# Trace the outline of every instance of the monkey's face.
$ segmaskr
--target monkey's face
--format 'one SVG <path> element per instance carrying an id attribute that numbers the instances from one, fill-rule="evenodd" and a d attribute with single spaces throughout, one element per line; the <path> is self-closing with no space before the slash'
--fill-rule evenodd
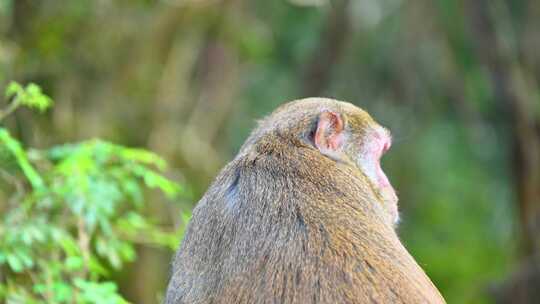
<path id="1" fill-rule="evenodd" d="M 352 147 L 349 151 L 350 157 L 354 160 L 356 164 L 369 180 L 373 186 L 374 190 L 378 193 L 381 198 L 383 205 L 389 214 L 394 225 L 399 221 L 398 207 L 397 206 L 398 198 L 386 175 L 382 169 L 381 162 L 382 157 L 391 148 L 391 137 L 388 130 L 374 123 L 373 126 L 369 128 L 362 135 L 362 139 L 357 140 L 360 144 L 351 143 Z M 354 138 L 356 136 L 350 136 Z"/>
<path id="2" fill-rule="evenodd" d="M 325 111 L 320 114 L 314 138 L 315 145 L 323 154 L 337 160 L 351 161 L 363 173 L 372 189 L 379 198 L 391 221 L 395 225 L 399 221 L 399 217 L 397 205 L 398 199 L 396 194 L 381 166 L 381 158 L 389 149 L 391 145 L 391 137 L 389 131 L 378 124 L 364 111 L 355 107 L 347 110 L 342 113 L 331 111 Z"/>

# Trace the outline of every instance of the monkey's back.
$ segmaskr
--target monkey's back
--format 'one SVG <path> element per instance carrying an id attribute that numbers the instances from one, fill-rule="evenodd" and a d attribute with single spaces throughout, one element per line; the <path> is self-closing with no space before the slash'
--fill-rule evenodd
<path id="1" fill-rule="evenodd" d="M 173 265 L 173 274 L 167 290 L 166 303 L 281 303 L 285 304 L 300 303 L 445 303 L 438 291 L 401 244 L 392 228 L 384 224 L 381 207 L 371 202 L 370 191 L 354 180 L 358 177 L 347 166 L 314 156 L 311 149 L 298 148 L 292 158 L 278 147 L 273 147 L 269 153 L 245 153 L 225 167 L 194 210 L 192 219 Z M 332 172 L 321 177 L 320 172 Z"/>

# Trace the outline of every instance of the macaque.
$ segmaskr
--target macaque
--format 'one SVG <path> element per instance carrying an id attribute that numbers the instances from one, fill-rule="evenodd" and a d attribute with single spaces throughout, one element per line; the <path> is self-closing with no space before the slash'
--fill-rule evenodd
<path id="1" fill-rule="evenodd" d="M 390 132 L 375 122 L 368 113 L 349 103 L 323 98 L 309 98 L 284 104 L 263 120 L 248 138 L 235 158 L 221 171 L 194 210 L 183 241 L 173 263 L 172 277 L 168 286 L 165 304 L 192 303 L 285 303 L 446 303 L 440 293 L 401 243 L 394 229 L 398 219 L 397 196 L 380 165 L 381 156 L 391 147 Z"/>

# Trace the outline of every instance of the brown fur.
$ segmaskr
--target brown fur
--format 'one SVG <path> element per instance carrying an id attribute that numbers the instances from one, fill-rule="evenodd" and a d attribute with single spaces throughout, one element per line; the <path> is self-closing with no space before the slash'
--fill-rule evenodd
<path id="1" fill-rule="evenodd" d="M 312 98 L 283 105 L 262 122 L 247 140 L 237 156 L 221 172 L 195 209 L 184 239 L 174 261 L 173 270 L 166 297 L 166 303 L 422 303 L 444 303 L 442 296 L 400 242 L 377 191 L 358 167 L 350 160 L 337 161 L 322 155 L 310 141 L 320 111 L 329 110 L 343 114 L 349 139 L 361 144 L 365 133 L 376 124 L 368 114 L 350 104 L 327 99 Z"/>

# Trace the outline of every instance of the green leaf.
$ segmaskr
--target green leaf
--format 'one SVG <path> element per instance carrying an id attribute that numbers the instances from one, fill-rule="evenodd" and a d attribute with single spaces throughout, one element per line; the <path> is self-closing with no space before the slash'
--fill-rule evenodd
<path id="1" fill-rule="evenodd" d="M 82 257 L 76 256 L 71 256 L 66 258 L 65 263 L 66 268 L 70 271 L 74 271 L 82 269 L 82 268 L 84 265 L 84 261 Z"/>
<path id="2" fill-rule="evenodd" d="M 71 256 L 78 256 L 80 253 L 80 249 L 75 241 L 75 240 L 70 237 L 62 237 L 59 242 L 59 244 L 66 254 L 66 255 Z"/>
<path id="3" fill-rule="evenodd" d="M 29 268 L 33 267 L 34 263 L 31 257 L 27 251 L 23 250 L 20 250 L 16 252 L 16 253 L 24 268 Z"/>
<path id="4" fill-rule="evenodd" d="M 60 302 L 65 302 L 71 299 L 73 295 L 72 292 L 72 288 L 69 284 L 62 282 L 55 282 L 52 287 L 54 298 L 55 301 Z"/>
<path id="5" fill-rule="evenodd" d="M 165 177 L 143 166 L 139 165 L 133 165 L 133 172 L 137 175 L 143 178 L 144 183 L 150 188 L 158 188 L 166 194 L 171 199 L 176 197 L 180 193 L 182 189 L 180 185 L 176 183 L 171 181 Z"/>
<path id="6" fill-rule="evenodd" d="M 159 170 L 165 170 L 167 164 L 165 160 L 156 154 L 152 152 L 142 149 L 128 148 L 117 146 L 115 147 L 123 159 L 127 160 L 134 161 L 138 163 L 149 164 L 155 165 Z"/>
<path id="7" fill-rule="evenodd" d="M 7 262 L 10 268 L 16 273 L 22 272 L 24 268 L 22 261 L 16 256 L 14 255 L 7 255 Z"/>
<path id="8" fill-rule="evenodd" d="M 97 258 L 92 256 L 89 261 L 88 264 L 89 269 L 91 273 L 97 275 L 106 277 L 110 275 L 110 271 L 104 266 L 103 266 Z"/>
<path id="9" fill-rule="evenodd" d="M 75 279 L 74 284 L 80 291 L 80 297 L 82 303 L 99 303 L 124 304 L 129 303 L 121 297 L 118 293 L 116 284 L 113 282 L 96 282 L 88 281 L 81 279 Z"/>
<path id="10" fill-rule="evenodd" d="M 12 81 L 8 84 L 8 85 L 5 91 L 5 95 L 8 99 L 12 97 L 20 94 L 23 92 L 23 88 L 22 87 L 19 83 Z"/>
<path id="11" fill-rule="evenodd" d="M 46 292 L 47 288 L 48 287 L 44 284 L 41 284 L 37 283 L 39 284 L 34 284 L 32 287 L 32 289 L 35 293 L 42 294 Z"/>
<path id="12" fill-rule="evenodd" d="M 15 158 L 19 166 L 30 183 L 35 190 L 41 190 L 44 188 L 44 184 L 43 180 L 37 171 L 33 167 L 30 163 L 27 157 L 26 153 L 19 142 L 10 135 L 8 131 L 4 128 L 0 128 L 0 144 L 3 144 L 7 149 Z"/>
<path id="13" fill-rule="evenodd" d="M 41 112 L 45 111 L 48 107 L 52 106 L 52 99 L 43 93 L 40 87 L 33 83 L 31 83 L 26 86 L 25 91 L 21 100 L 21 104 L 22 104 L 31 108 L 36 109 Z"/>

